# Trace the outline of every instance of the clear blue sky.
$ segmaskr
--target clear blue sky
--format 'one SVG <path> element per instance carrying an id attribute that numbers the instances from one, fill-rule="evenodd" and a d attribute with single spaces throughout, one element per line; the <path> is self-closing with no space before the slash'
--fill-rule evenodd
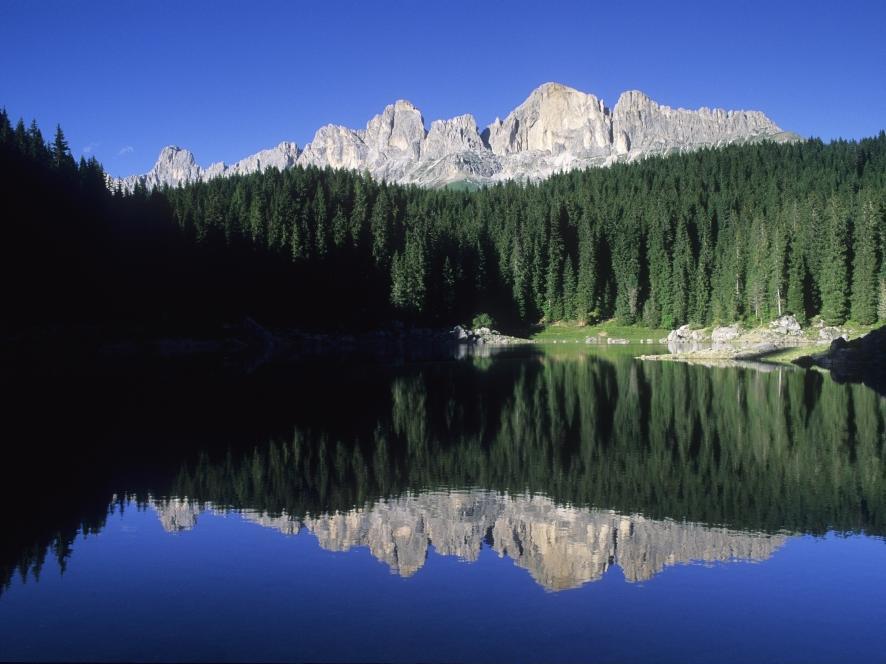
<path id="1" fill-rule="evenodd" d="M 396 98 L 407 98 L 423 110 L 426 121 L 471 112 L 481 126 L 510 111 L 543 81 L 558 81 L 598 95 L 611 107 L 622 90 L 639 88 L 661 103 L 692 108 L 702 105 L 763 110 L 781 126 L 807 136 L 858 138 L 886 129 L 886 2 L 880 0 L 729 2 L 595 2 L 464 2 L 457 0 L 434 2 L 276 2 L 219 0 L 91 1 L 0 0 L 0 103 L 14 117 L 36 118 L 43 129 L 63 125 L 75 154 L 95 154 L 113 175 L 148 171 L 162 146 L 175 143 L 193 150 L 201 164 L 235 160 L 286 139 L 306 144 L 320 125 L 331 122 L 359 128 Z"/>

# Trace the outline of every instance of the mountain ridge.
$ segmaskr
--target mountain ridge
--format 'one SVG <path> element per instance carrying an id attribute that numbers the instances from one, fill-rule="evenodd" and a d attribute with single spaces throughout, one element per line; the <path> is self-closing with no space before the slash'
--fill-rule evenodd
<path id="1" fill-rule="evenodd" d="M 692 110 L 661 105 L 639 90 L 624 91 L 611 109 L 598 97 L 552 81 L 541 85 L 503 119 L 498 118 L 481 130 L 471 113 L 432 121 L 428 127 L 420 110 L 408 100 L 399 99 L 369 120 L 362 130 L 328 123 L 317 130 L 312 141 L 301 148 L 288 140 L 228 165 L 220 161 L 202 169 L 191 151 L 174 145 L 164 147 L 149 173 L 110 180 L 130 191 L 140 183 L 149 188 L 172 186 L 276 168 L 282 170 L 298 165 L 365 171 L 378 180 L 431 187 L 467 182 L 481 185 L 510 180 L 537 182 L 557 172 L 634 161 L 653 155 L 764 140 L 789 141 L 800 137 L 784 131 L 761 111 L 712 109 L 707 107 Z"/>

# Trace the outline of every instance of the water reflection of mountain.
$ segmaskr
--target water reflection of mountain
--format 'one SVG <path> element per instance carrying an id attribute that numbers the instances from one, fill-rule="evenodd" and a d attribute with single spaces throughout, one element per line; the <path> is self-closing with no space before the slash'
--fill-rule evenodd
<path id="1" fill-rule="evenodd" d="M 819 372 L 783 369 L 769 372 L 634 361 L 627 355 L 558 354 L 481 358 L 400 366 L 318 366 L 293 372 L 221 381 L 181 378 L 103 385 L 99 396 L 82 386 L 49 386 L 58 393 L 50 400 L 42 383 L 27 402 L 8 409 L 24 423 L 7 438 L 11 443 L 1 504 L 18 506 L 8 514 L 9 536 L 0 541 L 0 585 L 8 582 L 14 570 L 37 570 L 48 550 L 63 562 L 79 530 L 100 530 L 111 495 L 187 495 L 203 502 L 270 515 L 350 514 L 366 505 L 383 505 L 402 496 L 476 487 L 513 496 L 541 493 L 558 505 L 642 515 L 660 522 L 688 522 L 762 533 L 852 531 L 886 535 L 886 400 L 862 385 L 840 385 Z"/>
<path id="2" fill-rule="evenodd" d="M 691 523 L 651 519 L 638 515 L 622 515 L 612 511 L 560 506 L 544 496 L 512 495 L 479 490 L 411 494 L 343 512 L 298 518 L 287 515 L 275 516 L 249 510 L 241 512 L 244 519 L 289 535 L 310 533 L 326 551 L 346 551 L 363 546 L 398 575 L 408 578 L 424 567 L 430 547 L 440 554 L 475 562 L 484 544 L 528 571 L 537 582 L 548 590 L 570 589 L 601 578 L 610 567 L 619 566 L 628 582 L 646 581 L 671 565 L 693 562 L 761 561 L 769 558 L 786 541 L 786 536 L 743 532 Z M 166 531 L 179 531 L 195 528 L 200 512 L 210 508 L 186 499 L 166 499 L 151 502 Z"/>

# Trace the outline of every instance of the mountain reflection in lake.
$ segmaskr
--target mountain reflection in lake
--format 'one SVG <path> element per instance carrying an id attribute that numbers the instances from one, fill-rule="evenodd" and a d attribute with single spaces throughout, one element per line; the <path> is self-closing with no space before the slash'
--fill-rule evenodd
<path id="1" fill-rule="evenodd" d="M 714 368 L 634 361 L 628 349 L 539 353 L 530 351 L 402 365 L 316 365 L 291 371 L 207 380 L 165 375 L 106 381 L 70 389 L 23 386 L 9 418 L 14 446 L 6 537 L 0 549 L 0 659 L 211 658 L 390 660 L 573 660 L 603 634 L 642 629 L 648 642 L 607 642 L 596 658 L 696 661 L 760 658 L 754 643 L 784 644 L 802 661 L 832 660 L 840 628 L 856 630 L 849 650 L 862 660 L 886 647 L 877 627 L 886 621 L 886 400 L 862 385 L 840 385 L 824 374 L 791 369 Z M 259 637 L 265 608 L 303 622 L 298 641 L 270 645 Z M 482 636 L 466 625 L 480 592 L 512 609 L 483 617 L 492 630 Z M 412 628 L 367 619 L 366 612 L 399 610 L 411 606 Z M 132 627 L 114 612 L 132 606 L 152 635 L 129 643 Z M 519 649 L 529 623 L 550 646 L 543 657 Z M 182 605 L 207 618 L 179 616 L 174 627 L 158 618 Z M 120 630 L 86 646 L 87 637 L 108 620 Z M 348 639 L 329 639 L 328 621 L 352 630 Z M 687 644 L 681 619 L 706 634 Z M 822 627 L 811 634 L 803 621 Z"/>
<path id="2" fill-rule="evenodd" d="M 648 519 L 640 515 L 623 515 L 610 511 L 559 506 L 547 497 L 501 494 L 484 491 L 455 491 L 405 495 L 346 512 L 298 518 L 248 510 L 241 513 L 244 520 L 291 535 L 303 532 L 312 534 L 325 551 L 347 551 L 355 547 L 367 547 L 372 555 L 402 577 L 410 577 L 424 566 L 431 545 L 438 554 L 475 562 L 484 544 L 500 556 L 510 558 L 520 567 L 525 568 L 540 585 L 551 591 L 573 588 L 600 579 L 612 564 L 620 567 L 627 582 L 647 581 L 668 566 L 691 562 L 764 561 L 785 542 L 785 536 L 750 533 L 688 523 Z M 199 514 L 205 511 L 226 513 L 182 498 L 150 501 L 167 533 L 195 528 Z"/>

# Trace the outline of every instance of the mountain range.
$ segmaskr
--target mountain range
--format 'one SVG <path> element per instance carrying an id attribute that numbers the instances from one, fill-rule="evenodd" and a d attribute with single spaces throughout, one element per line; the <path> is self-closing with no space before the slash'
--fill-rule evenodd
<path id="1" fill-rule="evenodd" d="M 290 141 L 253 154 L 231 165 L 220 162 L 201 168 L 190 151 L 176 146 L 164 147 L 152 169 L 146 174 L 111 181 L 129 191 L 140 183 L 151 189 L 276 168 L 282 170 L 296 165 L 365 171 L 377 180 L 430 187 L 455 184 L 482 185 L 508 180 L 538 181 L 558 172 L 639 160 L 645 157 L 708 147 L 765 140 L 788 141 L 800 138 L 782 129 L 761 112 L 701 108 L 693 111 L 659 104 L 640 91 L 623 92 L 612 110 L 598 97 L 557 83 L 547 83 L 534 90 L 525 101 L 507 115 L 481 130 L 471 114 L 431 122 L 429 129 L 419 109 L 410 102 L 400 99 L 370 120 L 363 130 L 329 124 L 319 128 L 311 142 L 301 148 Z"/>

